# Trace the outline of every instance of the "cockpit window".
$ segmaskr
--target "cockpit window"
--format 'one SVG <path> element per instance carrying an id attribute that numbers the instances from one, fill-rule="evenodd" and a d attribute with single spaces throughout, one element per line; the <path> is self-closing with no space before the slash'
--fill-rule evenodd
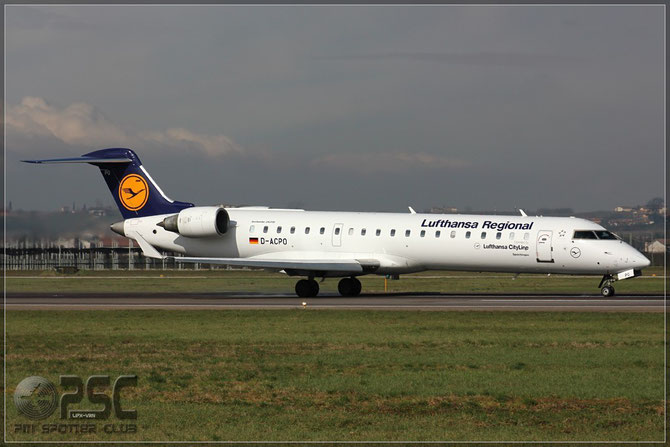
<path id="1" fill-rule="evenodd" d="M 583 230 L 579 230 L 574 232 L 573 239 L 590 239 L 613 240 L 619 239 L 612 233 L 608 231 L 604 230 L 589 231 Z"/>
<path id="2" fill-rule="evenodd" d="M 597 239 L 597 238 L 596 234 L 592 231 L 583 231 L 579 230 L 574 232 L 574 233 L 573 239 Z"/>

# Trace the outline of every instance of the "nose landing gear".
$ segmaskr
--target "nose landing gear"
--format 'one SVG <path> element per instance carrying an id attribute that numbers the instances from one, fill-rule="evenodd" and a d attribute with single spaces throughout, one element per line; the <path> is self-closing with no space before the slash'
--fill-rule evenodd
<path id="1" fill-rule="evenodd" d="M 601 295 L 604 297 L 610 297 L 614 295 L 615 293 L 615 289 L 610 285 L 609 285 L 601 288 Z"/>
<path id="2" fill-rule="evenodd" d="M 601 288 L 601 295 L 604 297 L 610 297 L 615 295 L 615 290 L 612 284 L 615 280 L 613 276 L 609 274 L 603 275 L 603 277 L 598 287 Z"/>

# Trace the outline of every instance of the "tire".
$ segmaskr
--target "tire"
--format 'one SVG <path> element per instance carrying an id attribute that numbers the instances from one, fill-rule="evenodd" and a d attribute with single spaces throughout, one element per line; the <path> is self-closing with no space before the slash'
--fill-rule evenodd
<path id="1" fill-rule="evenodd" d="M 603 286 L 601 290 L 601 295 L 604 297 L 609 297 L 614 296 L 615 292 L 614 288 L 611 286 Z"/>
<path id="2" fill-rule="evenodd" d="M 355 287 L 353 292 L 353 296 L 357 296 L 361 293 L 362 287 L 360 280 L 359 280 L 356 278 L 351 278 Z"/>
<path id="3" fill-rule="evenodd" d="M 318 295 L 319 291 L 319 286 L 318 282 L 312 279 L 313 280 L 306 280 L 309 284 L 310 289 L 310 293 L 309 297 L 314 297 Z"/>
<path id="4" fill-rule="evenodd" d="M 295 287 L 295 291 L 298 297 L 304 298 L 312 296 L 311 294 L 312 290 L 312 287 L 309 280 L 301 279 L 296 283 Z M 318 292 L 318 283 L 317 285 L 317 294 Z"/>
<path id="5" fill-rule="evenodd" d="M 341 296 L 353 296 L 355 291 L 355 286 L 353 278 L 344 278 L 339 281 L 338 286 L 338 291 Z"/>

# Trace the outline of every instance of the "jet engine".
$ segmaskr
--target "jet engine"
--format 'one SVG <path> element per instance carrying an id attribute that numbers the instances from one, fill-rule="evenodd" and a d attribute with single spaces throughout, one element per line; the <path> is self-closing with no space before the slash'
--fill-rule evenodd
<path id="1" fill-rule="evenodd" d="M 184 209 L 177 214 L 168 217 L 156 225 L 163 227 L 165 230 L 179 234 L 186 237 L 212 237 L 224 235 L 228 230 L 230 219 L 226 210 L 221 207 L 209 206 L 211 207 L 192 207 Z"/>

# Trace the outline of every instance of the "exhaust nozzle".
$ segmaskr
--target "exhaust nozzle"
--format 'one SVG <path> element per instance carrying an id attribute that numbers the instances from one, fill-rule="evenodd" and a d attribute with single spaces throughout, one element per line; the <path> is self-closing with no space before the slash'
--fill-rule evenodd
<path id="1" fill-rule="evenodd" d="M 116 233 L 120 235 L 125 237 L 124 227 L 125 221 L 121 221 L 119 222 L 113 223 L 110 227 L 111 230 Z"/>
<path id="2" fill-rule="evenodd" d="M 159 226 L 163 228 L 167 231 L 173 232 L 179 234 L 178 225 L 178 219 L 179 215 L 177 214 L 165 218 L 164 220 L 156 224 Z"/>

